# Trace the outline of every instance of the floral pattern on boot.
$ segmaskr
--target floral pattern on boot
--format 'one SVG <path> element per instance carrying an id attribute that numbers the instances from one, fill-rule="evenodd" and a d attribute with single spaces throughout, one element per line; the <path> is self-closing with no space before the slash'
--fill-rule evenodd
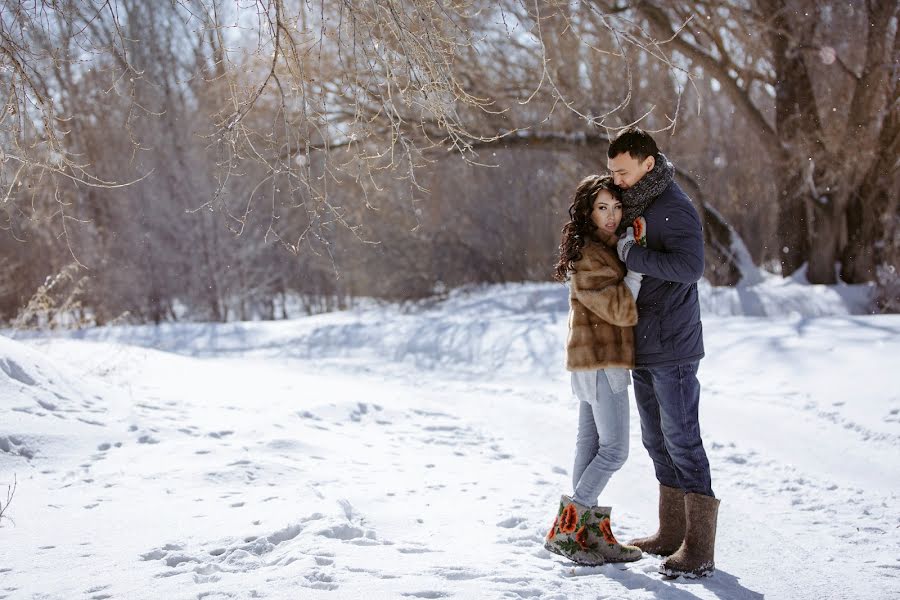
<path id="1" fill-rule="evenodd" d="M 620 544 L 616 539 L 611 530 L 611 507 L 593 507 L 592 509 L 599 520 L 598 527 L 603 541 L 597 551 L 603 555 L 607 562 L 627 562 L 639 560 L 643 554 L 639 547 Z"/>
<path id="2" fill-rule="evenodd" d="M 561 498 L 557 514 L 545 539 L 545 548 L 578 564 L 594 566 L 612 562 L 622 562 L 638 560 L 642 555 L 640 549 L 632 546 L 624 546 L 618 543 L 611 531 L 609 507 L 587 507 L 564 495 Z"/>
<path id="3" fill-rule="evenodd" d="M 601 554 L 597 553 L 600 543 L 599 531 L 594 522 L 594 517 L 590 508 L 573 501 L 570 497 L 563 495 L 560 500 L 559 509 L 551 527 L 545 538 L 545 548 L 578 564 L 594 566 L 604 564 L 605 560 Z"/>

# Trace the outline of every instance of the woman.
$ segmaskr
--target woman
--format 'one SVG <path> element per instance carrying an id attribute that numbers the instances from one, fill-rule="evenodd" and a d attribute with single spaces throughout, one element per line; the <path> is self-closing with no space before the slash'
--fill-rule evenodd
<path id="1" fill-rule="evenodd" d="M 563 228 L 555 279 L 562 282 L 570 281 L 569 333 L 567 343 L 567 369 L 571 371 L 572 389 L 579 401 L 579 419 L 572 496 L 562 496 L 556 518 L 545 542 L 545 548 L 581 564 L 598 565 L 607 562 L 635 561 L 642 557 L 641 550 L 633 546 L 623 546 L 617 542 L 610 528 L 610 507 L 597 507 L 598 497 L 610 478 L 624 463 L 628 455 L 629 411 L 627 390 L 634 361 L 633 325 L 637 322 L 636 298 L 640 285 L 641 274 L 627 272 L 616 254 L 617 230 L 622 218 L 621 192 L 610 177 L 591 175 L 581 181 L 569 210 L 570 220 Z"/>

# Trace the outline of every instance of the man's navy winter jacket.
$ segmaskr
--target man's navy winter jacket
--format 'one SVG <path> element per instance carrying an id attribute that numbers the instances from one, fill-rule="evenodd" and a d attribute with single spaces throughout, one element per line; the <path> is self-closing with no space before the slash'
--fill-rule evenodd
<path id="1" fill-rule="evenodd" d="M 644 211 L 643 216 L 646 223 L 646 247 L 636 244 L 632 246 L 627 256 L 626 266 L 630 270 L 644 274 L 637 301 L 638 321 L 634 331 L 636 350 L 636 368 L 642 368 L 679 365 L 700 360 L 704 355 L 697 283 L 704 273 L 704 243 L 701 221 L 690 200 L 674 180 Z"/>

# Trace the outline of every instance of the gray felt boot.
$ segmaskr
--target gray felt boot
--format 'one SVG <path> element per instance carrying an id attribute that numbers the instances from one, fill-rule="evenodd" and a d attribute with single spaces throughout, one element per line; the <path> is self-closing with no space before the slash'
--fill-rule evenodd
<path id="1" fill-rule="evenodd" d="M 659 484 L 659 528 L 657 532 L 648 537 L 633 540 L 628 543 L 639 548 L 646 553 L 667 556 L 675 552 L 681 545 L 685 535 L 686 521 L 684 492 L 680 489 L 666 486 Z"/>
<path id="2" fill-rule="evenodd" d="M 691 578 L 709 576 L 714 570 L 714 552 L 717 522 L 717 513 L 720 501 L 712 497 L 689 492 L 685 497 L 687 524 L 684 540 L 679 549 L 661 564 L 659 572 L 670 577 L 683 576 Z"/>

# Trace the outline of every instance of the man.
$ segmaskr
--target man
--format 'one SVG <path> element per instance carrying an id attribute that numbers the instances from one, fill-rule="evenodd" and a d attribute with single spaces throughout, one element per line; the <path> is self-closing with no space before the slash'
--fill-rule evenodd
<path id="1" fill-rule="evenodd" d="M 706 576 L 714 571 L 714 546 L 719 500 L 714 497 L 707 457 L 701 439 L 698 418 L 700 387 L 697 374 L 700 359 L 704 356 L 697 284 L 704 272 L 704 245 L 701 221 L 689 198 L 674 180 L 674 167 L 658 149 L 651 135 L 635 127 L 620 132 L 608 149 L 608 166 L 617 185 L 624 189 L 623 204 L 625 212 L 620 229 L 629 228 L 618 244 L 619 255 L 630 271 L 645 274 L 637 300 L 639 318 L 634 333 L 636 347 L 634 389 L 642 427 L 642 442 L 652 458 L 660 489 L 658 531 L 651 536 L 629 542 L 646 552 L 666 556 L 659 571 L 667 575 Z"/>

